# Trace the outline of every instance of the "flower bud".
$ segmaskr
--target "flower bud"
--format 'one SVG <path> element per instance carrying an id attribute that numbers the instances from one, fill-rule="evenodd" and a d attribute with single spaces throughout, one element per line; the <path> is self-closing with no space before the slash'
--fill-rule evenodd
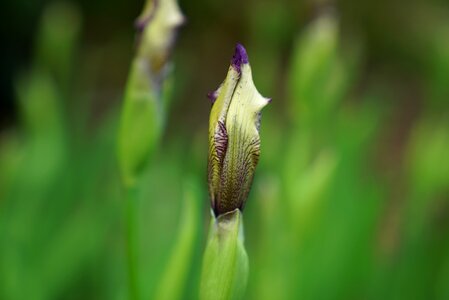
<path id="1" fill-rule="evenodd" d="M 251 70 L 246 51 L 242 45 L 237 44 L 226 78 L 217 90 L 208 95 L 213 103 L 210 115 L 209 128 L 209 147 L 208 170 L 209 191 L 212 208 L 216 216 L 238 209 L 242 210 L 249 193 L 260 152 L 260 143 L 259 130 L 261 109 L 272 100 L 260 95 L 253 82 Z"/>
<path id="2" fill-rule="evenodd" d="M 123 180 L 128 187 L 133 184 L 158 144 L 163 130 L 165 118 L 167 91 L 170 88 L 165 85 L 166 79 L 170 64 L 169 57 L 175 38 L 177 30 L 184 20 L 176 1 L 177 0 L 147 0 L 144 10 L 137 20 L 136 25 L 139 35 L 136 55 L 133 60 L 127 83 L 119 133 L 118 154 Z"/>

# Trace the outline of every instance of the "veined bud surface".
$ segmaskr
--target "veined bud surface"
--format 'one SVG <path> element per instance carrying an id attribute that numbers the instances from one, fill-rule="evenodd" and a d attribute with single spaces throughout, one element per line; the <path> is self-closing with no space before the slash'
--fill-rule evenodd
<path id="1" fill-rule="evenodd" d="M 242 210 L 244 206 L 250 190 L 260 153 L 260 140 L 259 133 L 261 109 L 272 100 L 260 95 L 254 84 L 247 54 L 243 45 L 237 44 L 226 78 L 217 90 L 208 95 L 213 103 L 210 115 L 209 128 L 209 144 L 208 173 L 209 191 L 212 208 L 216 216 L 238 209 Z"/>

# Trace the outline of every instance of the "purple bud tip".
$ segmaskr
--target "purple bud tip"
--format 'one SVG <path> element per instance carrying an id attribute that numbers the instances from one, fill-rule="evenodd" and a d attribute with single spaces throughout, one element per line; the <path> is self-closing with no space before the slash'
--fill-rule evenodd
<path id="1" fill-rule="evenodd" d="M 134 24 L 134 26 L 138 33 L 144 32 L 143 31 L 148 22 L 147 18 L 143 18 L 141 19 L 137 19 Z"/>
<path id="2" fill-rule="evenodd" d="M 240 73 L 241 69 L 240 69 L 242 64 L 246 64 L 250 61 L 248 61 L 248 56 L 245 49 L 241 44 L 237 44 L 235 50 L 235 52 L 231 61 L 232 66 Z"/>
<path id="3" fill-rule="evenodd" d="M 212 105 L 216 100 L 218 96 L 218 95 L 217 91 L 213 91 L 208 93 L 207 94 L 207 98 L 211 101 Z"/>

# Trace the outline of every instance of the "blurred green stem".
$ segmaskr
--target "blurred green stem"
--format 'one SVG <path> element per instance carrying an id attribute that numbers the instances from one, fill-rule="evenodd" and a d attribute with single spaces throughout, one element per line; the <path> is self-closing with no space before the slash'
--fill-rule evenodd
<path id="1" fill-rule="evenodd" d="M 138 199 L 137 194 L 137 188 L 135 184 L 131 184 L 126 187 L 127 198 L 126 199 L 126 237 L 128 276 L 129 298 L 132 300 L 139 299 L 138 264 L 139 261 L 138 256 L 138 241 L 137 204 Z"/>

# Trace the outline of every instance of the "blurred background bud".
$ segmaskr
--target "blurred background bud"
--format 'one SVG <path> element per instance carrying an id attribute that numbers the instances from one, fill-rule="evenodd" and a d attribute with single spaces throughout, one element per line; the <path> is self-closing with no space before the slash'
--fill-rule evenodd
<path id="1" fill-rule="evenodd" d="M 184 19 L 175 0 L 148 0 L 142 13 L 136 21 L 136 25 L 138 33 L 137 52 L 132 62 L 125 92 L 118 146 L 120 164 L 124 181 L 127 185 L 134 184 L 135 178 L 148 160 L 159 141 L 166 113 L 164 103 L 167 96 L 163 85 L 168 69 L 168 60 L 178 27 L 182 24 Z"/>

